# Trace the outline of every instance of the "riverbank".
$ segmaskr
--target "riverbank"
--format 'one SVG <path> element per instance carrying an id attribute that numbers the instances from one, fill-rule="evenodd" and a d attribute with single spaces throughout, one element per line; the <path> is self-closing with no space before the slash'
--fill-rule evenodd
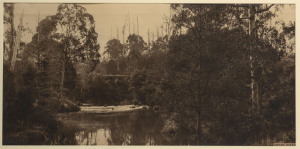
<path id="1" fill-rule="evenodd" d="M 26 118 L 14 121 L 9 122 L 4 124 L 3 129 L 3 145 L 34 145 L 53 144 L 54 138 L 51 137 L 52 134 L 56 132 L 59 128 L 63 126 L 61 122 L 56 120 L 56 113 L 64 113 L 75 112 L 80 111 L 80 108 L 75 104 L 73 100 L 64 97 L 59 100 L 53 97 L 51 98 L 46 98 L 40 99 L 35 101 L 30 108 L 31 115 Z"/>

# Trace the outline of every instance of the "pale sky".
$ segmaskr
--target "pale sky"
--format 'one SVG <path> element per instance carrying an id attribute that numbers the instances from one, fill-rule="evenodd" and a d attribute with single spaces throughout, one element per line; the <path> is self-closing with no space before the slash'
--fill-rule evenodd
<path id="1" fill-rule="evenodd" d="M 135 30 L 137 30 L 137 18 L 138 16 L 139 28 L 139 33 L 144 39 L 146 43 L 148 40 L 148 34 L 147 36 L 148 29 L 156 34 L 156 27 L 160 27 L 163 23 L 163 19 L 164 15 L 170 15 L 170 9 L 169 4 L 81 4 L 81 6 L 85 7 L 90 14 L 94 16 L 95 22 L 95 28 L 98 35 L 98 41 L 101 47 L 100 50 L 101 55 L 104 50 L 106 43 L 109 39 L 112 33 L 112 38 L 117 38 L 117 28 L 119 33 L 119 39 L 122 43 L 123 40 L 122 35 L 122 28 L 125 22 L 126 16 L 129 14 L 131 22 L 131 33 L 133 33 L 133 22 L 135 26 Z M 27 26 L 34 32 L 37 25 L 38 19 L 38 13 L 40 10 L 40 20 L 50 15 L 55 15 L 57 11 L 58 4 L 27 4 L 15 4 L 15 25 L 17 26 L 19 23 L 20 15 L 24 11 L 23 25 Z M 30 43 L 32 35 L 23 36 L 23 40 L 27 40 L 25 41 Z M 128 35 L 128 28 L 125 32 L 125 42 Z"/>
<path id="2" fill-rule="evenodd" d="M 112 33 L 112 38 L 117 38 L 117 27 L 119 32 L 119 39 L 122 43 L 122 26 L 124 25 L 126 17 L 129 14 L 131 21 L 131 33 L 133 33 L 133 21 L 136 29 L 137 20 L 137 16 L 139 21 L 139 34 L 143 37 L 145 42 L 149 41 L 147 35 L 148 29 L 156 35 L 157 30 L 163 23 L 163 19 L 164 15 L 170 16 L 170 4 L 80 4 L 86 8 L 88 13 L 94 16 L 95 22 L 95 28 L 98 35 L 98 41 L 100 45 L 100 53 L 102 54 L 104 50 L 106 43 L 110 38 Z M 55 15 L 57 11 L 58 4 L 42 3 L 44 4 L 24 3 L 15 3 L 15 27 L 19 24 L 20 15 L 24 11 L 23 25 L 29 27 L 32 32 L 35 33 L 38 17 L 38 13 L 40 10 L 40 20 L 44 19 L 47 16 L 51 15 Z M 278 11 L 278 17 L 272 20 L 273 23 L 278 20 L 282 20 L 287 23 L 295 20 L 295 6 L 286 5 L 279 13 Z M 28 34 L 23 36 L 23 41 L 30 42 L 33 34 Z M 125 42 L 128 35 L 128 27 L 125 33 Z"/>

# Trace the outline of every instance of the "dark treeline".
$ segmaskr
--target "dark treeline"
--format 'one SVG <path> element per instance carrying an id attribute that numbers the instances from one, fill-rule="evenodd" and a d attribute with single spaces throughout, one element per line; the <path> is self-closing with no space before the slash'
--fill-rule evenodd
<path id="1" fill-rule="evenodd" d="M 97 42 L 97 34 L 95 31 L 94 19 L 91 15 L 87 13 L 85 8 L 75 4 L 60 4 L 55 15 L 47 17 L 40 21 L 30 43 L 25 44 L 19 40 L 25 28 L 21 24 L 14 28 L 14 4 L 5 4 L 4 23 L 12 26 L 6 30 L 4 37 L 7 39 L 4 42 L 4 78 L 3 115 L 4 119 L 3 124 L 3 144 L 48 144 L 51 139 L 49 134 L 56 131 L 61 125 L 55 118 L 54 114 L 58 112 L 68 112 L 81 110 L 76 105 L 76 97 L 80 95 L 80 91 L 83 85 L 82 81 L 83 77 L 82 72 L 92 72 L 99 60 L 100 55 L 98 52 L 100 46 Z"/>
<path id="2" fill-rule="evenodd" d="M 57 112 L 75 111 L 79 110 L 75 104 L 86 102 L 101 105 L 140 104 L 152 106 L 159 106 L 166 114 L 164 125 L 162 133 L 168 136 L 181 145 L 270 145 L 275 142 L 295 142 L 295 21 L 288 24 L 277 22 L 280 30 L 268 23 L 284 5 L 203 5 L 175 4 L 170 6 L 174 12 L 165 28 L 166 35 L 159 37 L 154 41 L 147 44 L 141 36 L 134 34 L 129 35 L 125 43 L 121 43 L 118 39 L 110 39 L 105 46 L 105 54 L 109 57 L 103 61 L 99 62 L 100 55 L 98 51 L 100 46 L 97 42 L 97 36 L 93 16 L 87 13 L 84 7 L 74 4 L 61 4 L 58 8 L 57 14 L 40 21 L 35 34 L 30 43 L 18 43 L 11 37 L 18 36 L 18 29 L 11 28 L 5 31 L 4 56 L 4 94 L 3 98 L 4 106 L 4 144 L 10 144 L 9 140 L 14 137 L 12 132 L 36 127 L 42 125 L 45 132 L 55 129 L 60 126 L 51 115 Z M 5 15 L 4 22 L 13 26 L 13 4 L 5 4 Z M 14 60 L 16 43 L 20 45 L 20 50 Z M 275 11 L 269 10 L 275 7 Z M 77 17 L 73 16 L 76 11 Z"/>

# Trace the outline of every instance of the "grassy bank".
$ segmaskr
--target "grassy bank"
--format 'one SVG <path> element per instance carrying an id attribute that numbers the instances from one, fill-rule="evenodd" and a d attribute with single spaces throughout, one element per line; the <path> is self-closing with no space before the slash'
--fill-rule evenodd
<path id="1" fill-rule="evenodd" d="M 3 145 L 36 145 L 51 144 L 55 144 L 55 140 L 53 137 L 53 133 L 56 133 L 63 124 L 55 119 L 55 115 L 58 113 L 71 112 L 76 112 L 81 109 L 71 100 L 65 97 L 58 100 L 51 98 L 45 99 L 34 102 L 31 111 L 31 115 L 27 119 L 23 119 L 8 123 L 4 121 L 3 130 Z"/>

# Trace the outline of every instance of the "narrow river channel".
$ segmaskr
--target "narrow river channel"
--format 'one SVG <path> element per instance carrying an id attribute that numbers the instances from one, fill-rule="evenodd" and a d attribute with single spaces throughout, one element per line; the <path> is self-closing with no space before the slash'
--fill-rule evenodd
<path id="1" fill-rule="evenodd" d="M 54 144 L 85 145 L 163 145 L 168 144 L 168 138 L 162 135 L 161 131 L 163 127 L 163 119 L 162 114 L 150 110 L 142 109 L 137 110 L 109 113 L 98 113 L 92 110 L 92 112 L 84 112 L 82 111 L 74 113 L 66 113 L 58 114 L 57 117 L 63 124 L 63 126 L 56 137 L 57 142 Z"/>

